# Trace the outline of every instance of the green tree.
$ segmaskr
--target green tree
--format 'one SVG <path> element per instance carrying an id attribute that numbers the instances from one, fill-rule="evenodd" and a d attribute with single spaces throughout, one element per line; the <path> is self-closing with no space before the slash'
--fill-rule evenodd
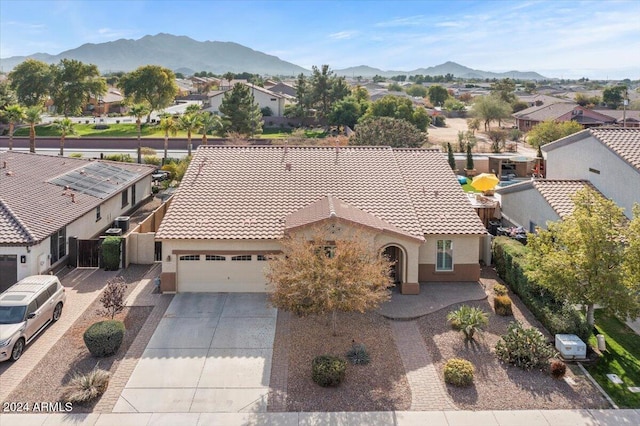
<path id="1" fill-rule="evenodd" d="M 640 274 L 640 204 L 635 204 L 633 210 L 633 218 L 629 223 L 624 256 L 623 267 L 625 283 L 630 295 L 635 298 L 635 303 L 640 306 Z"/>
<path id="2" fill-rule="evenodd" d="M 199 114 L 201 110 L 201 106 L 198 104 L 190 104 L 186 107 L 185 112 L 185 114 Z"/>
<path id="3" fill-rule="evenodd" d="M 527 134 L 527 141 L 534 147 L 538 147 L 583 130 L 582 126 L 578 123 L 573 121 L 557 122 L 550 120 L 538 124 L 531 129 Z"/>
<path id="4" fill-rule="evenodd" d="M 3 117 L 8 121 L 9 125 L 9 150 L 12 150 L 13 146 L 13 136 L 15 125 L 21 123 L 26 117 L 25 110 L 22 106 L 17 104 L 7 106 L 3 111 L 0 111 Z"/>
<path id="5" fill-rule="evenodd" d="M 243 135 L 253 135 L 262 133 L 262 117 L 259 105 L 255 101 L 249 86 L 240 83 L 236 83 L 233 88 L 225 93 L 220 108 L 220 112 L 224 114 L 223 123 L 223 128 L 225 133 L 233 132 Z"/>
<path id="6" fill-rule="evenodd" d="M 386 117 L 370 117 L 363 120 L 356 125 L 355 132 L 350 138 L 350 144 L 355 145 L 373 145 L 397 147 L 408 147 L 412 148 L 421 147 L 425 141 L 425 134 L 419 130 L 416 126 L 405 120 Z"/>
<path id="7" fill-rule="evenodd" d="M 143 103 L 135 104 L 130 108 L 130 114 L 136 118 L 137 134 L 137 161 L 139 164 L 142 163 L 141 138 L 141 126 L 142 118 L 149 113 L 150 109 L 147 105 Z"/>
<path id="8" fill-rule="evenodd" d="M 424 98 L 428 96 L 428 92 L 427 88 L 419 84 L 413 84 L 405 89 L 405 92 L 411 96 L 416 97 Z"/>
<path id="9" fill-rule="evenodd" d="M 429 124 L 429 117 L 424 108 L 420 107 L 415 109 L 411 100 L 405 97 L 401 97 L 392 95 L 387 95 L 369 104 L 368 108 L 362 119 L 377 117 L 387 117 L 405 120 L 413 124 L 422 131 L 426 131 L 426 129 Z"/>
<path id="10" fill-rule="evenodd" d="M 627 96 L 627 86 L 621 85 L 612 87 L 608 87 L 603 90 L 602 100 L 609 108 L 616 109 L 622 105 L 623 101 Z"/>
<path id="11" fill-rule="evenodd" d="M 438 85 L 434 85 L 429 87 L 428 92 L 430 102 L 435 106 L 443 106 L 445 102 L 449 96 L 447 89 L 442 86 Z"/>
<path id="12" fill-rule="evenodd" d="M 106 93 L 107 89 L 105 79 L 101 77 L 96 65 L 90 64 L 85 64 L 77 60 L 71 59 L 62 59 L 59 64 L 51 65 L 52 81 L 50 89 L 50 95 L 57 112 L 62 114 L 66 117 L 70 115 L 78 115 L 82 113 L 82 108 L 88 101 L 91 95 L 97 97 Z"/>
<path id="13" fill-rule="evenodd" d="M 353 129 L 360 117 L 363 115 L 360 104 L 353 96 L 349 96 L 337 102 L 333 105 L 332 110 L 328 117 L 329 125 L 348 126 Z"/>
<path id="14" fill-rule="evenodd" d="M 516 86 L 514 81 L 508 78 L 504 78 L 491 84 L 490 89 L 492 93 L 503 101 L 510 104 L 514 102 L 516 98 L 514 93 Z"/>
<path id="15" fill-rule="evenodd" d="M 488 138 L 491 140 L 491 149 L 493 153 L 500 153 L 505 146 L 505 142 L 507 138 L 507 134 L 504 130 L 500 129 L 490 129 L 487 133 Z"/>
<path id="16" fill-rule="evenodd" d="M 575 96 L 575 102 L 581 106 L 587 108 L 591 109 L 598 105 L 601 101 L 600 97 L 598 96 L 591 96 L 591 97 L 585 94 L 581 93 L 577 93 Z"/>
<path id="17" fill-rule="evenodd" d="M 25 112 L 25 121 L 29 124 L 30 128 L 29 132 L 30 150 L 31 153 L 35 153 L 35 143 L 36 133 L 35 128 L 36 124 L 40 123 L 41 121 L 42 108 L 38 105 L 29 107 Z"/>
<path id="18" fill-rule="evenodd" d="M 163 157 L 162 164 L 165 165 L 167 161 L 168 151 L 168 143 L 169 135 L 176 136 L 178 128 L 175 121 L 171 115 L 168 115 L 161 118 L 160 127 L 164 133 L 164 153 Z"/>
<path id="19" fill-rule="evenodd" d="M 489 130 L 492 121 L 497 121 L 500 123 L 501 120 L 509 117 L 512 111 L 510 104 L 495 96 L 479 96 L 474 98 L 473 109 L 473 114 L 484 122 L 484 127 L 485 131 Z"/>
<path id="20" fill-rule="evenodd" d="M 15 94 L 11 88 L 8 80 L 6 79 L 0 82 L 0 111 L 4 110 L 10 105 L 16 104 L 17 100 Z"/>
<path id="21" fill-rule="evenodd" d="M 572 199 L 575 207 L 571 215 L 558 222 L 548 222 L 548 230 L 541 230 L 536 234 L 530 234 L 528 240 L 529 253 L 527 259 L 532 267 L 526 272 L 529 279 L 548 289 L 558 298 L 572 304 L 579 304 L 587 308 L 587 324 L 594 326 L 594 308 L 597 303 L 610 313 L 622 318 L 629 316 L 636 317 L 640 312 L 638 297 L 640 290 L 640 281 L 624 280 L 625 242 L 629 233 L 627 226 L 627 220 L 621 208 L 592 189 L 587 187 L 576 192 Z"/>
<path id="22" fill-rule="evenodd" d="M 344 77 L 337 77 L 328 65 L 323 65 L 319 68 L 313 65 L 312 70 L 313 73 L 310 80 L 312 103 L 321 118 L 326 118 L 330 114 L 333 104 L 338 101 L 349 95 L 350 91 Z"/>
<path id="23" fill-rule="evenodd" d="M 400 86 L 397 82 L 393 82 L 395 83 L 392 83 L 387 86 L 387 90 L 391 92 L 402 92 L 402 86 Z"/>
<path id="24" fill-rule="evenodd" d="M 154 111 L 163 109 L 170 105 L 174 100 L 178 90 L 175 80 L 175 74 L 170 69 L 155 65 L 145 65 L 121 77 L 118 86 L 123 91 L 126 98 L 136 103 L 146 103 L 150 107 L 146 122 L 150 122 L 150 114 Z"/>
<path id="25" fill-rule="evenodd" d="M 296 92 L 297 107 L 295 111 L 295 116 L 300 118 L 309 116 L 313 101 L 312 100 L 311 88 L 310 84 L 305 75 L 301 73 L 298 76 L 295 84 Z"/>
<path id="26" fill-rule="evenodd" d="M 187 132 L 187 140 L 188 138 L 187 148 L 188 152 L 187 155 L 191 158 L 192 150 L 192 133 L 200 130 L 202 123 L 200 114 L 189 114 L 185 113 L 178 118 L 177 124 L 178 128 Z"/>
<path id="27" fill-rule="evenodd" d="M 461 102 L 454 98 L 450 97 L 445 101 L 443 106 L 445 110 L 450 111 L 464 111 L 465 109 L 465 105 Z"/>
<path id="28" fill-rule="evenodd" d="M 467 125 L 468 129 L 472 132 L 472 136 L 476 134 L 474 133 L 480 129 L 480 119 L 476 117 L 472 117 L 474 118 L 467 119 Z"/>
<path id="29" fill-rule="evenodd" d="M 10 82 L 10 86 L 15 92 L 19 102 L 27 107 L 42 105 L 49 93 L 53 76 L 51 67 L 44 62 L 33 59 L 28 59 L 15 67 L 9 75 Z"/>
<path id="30" fill-rule="evenodd" d="M 61 135 L 60 144 L 60 150 L 59 155 L 64 157 L 64 146 L 65 140 L 67 135 L 72 134 L 76 134 L 74 127 L 74 123 L 68 118 L 66 117 L 61 120 L 54 122 L 54 128 L 59 131 Z"/>
<path id="31" fill-rule="evenodd" d="M 454 154 L 453 149 L 450 142 L 447 142 L 447 151 L 448 163 L 452 170 L 457 170 Z"/>
<path id="32" fill-rule="evenodd" d="M 338 312 L 358 312 L 363 313 L 374 309 L 391 297 L 388 288 L 392 284 L 389 275 L 390 262 L 375 248 L 355 237 L 340 239 L 319 233 L 308 240 L 304 236 L 289 235 L 281 240 L 282 254 L 273 257 L 269 262 L 267 280 L 273 288 L 269 295 L 269 300 L 273 306 L 300 316 L 331 314 L 332 333 L 336 335 L 337 316 Z M 334 241 L 329 248 L 326 242 L 330 240 Z"/>
<path id="33" fill-rule="evenodd" d="M 211 112 L 205 111 L 200 114 L 200 121 L 201 125 L 200 130 L 202 134 L 202 145 L 208 145 L 207 135 L 212 132 L 220 132 L 222 128 L 222 121 L 219 116 L 215 115 Z"/>

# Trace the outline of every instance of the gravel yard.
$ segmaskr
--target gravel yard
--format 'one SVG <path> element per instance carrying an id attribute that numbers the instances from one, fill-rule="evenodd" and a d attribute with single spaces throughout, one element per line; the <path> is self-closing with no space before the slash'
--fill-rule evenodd
<path id="1" fill-rule="evenodd" d="M 338 336 L 332 336 L 328 316 L 299 318 L 295 316 L 290 317 L 290 332 L 288 336 L 288 368 L 287 407 L 288 411 L 372 411 L 405 410 L 409 408 L 411 401 L 411 394 L 400 357 L 394 343 L 388 321 L 377 314 L 340 313 L 338 317 Z M 371 356 L 371 362 L 367 365 L 356 365 L 348 364 L 345 381 L 336 388 L 322 388 L 311 380 L 311 363 L 315 356 L 326 354 L 344 357 L 354 341 L 364 343 Z M 287 344 L 283 339 L 276 336 L 274 352 L 282 353 L 277 346 Z"/>
<path id="2" fill-rule="evenodd" d="M 83 340 L 83 333 L 93 323 L 107 319 L 95 312 L 102 307 L 98 298 L 72 326 L 45 356 L 37 366 L 29 373 L 15 391 L 10 394 L 6 401 L 11 402 L 53 402 L 60 401 L 63 391 L 63 387 L 75 372 L 89 373 L 98 363 L 99 368 L 107 370 L 113 374 L 154 307 L 127 307 L 115 317 L 125 323 L 126 331 L 123 342 L 118 352 L 113 356 L 105 358 L 94 358 L 87 350 Z M 126 296 L 130 293 L 141 278 L 149 270 L 148 266 L 132 265 L 121 273 L 128 285 Z M 74 404 L 72 412 L 77 413 L 91 412 L 99 398 L 86 405 L 80 405 Z"/>
<path id="3" fill-rule="evenodd" d="M 446 320 L 447 313 L 458 308 L 461 304 L 449 307 L 421 318 L 419 324 L 427 346 L 441 378 L 444 382 L 442 370 L 445 362 L 449 359 L 457 357 L 471 361 L 475 368 L 474 385 L 466 388 L 458 388 L 447 384 L 447 391 L 458 408 L 465 410 L 542 409 L 610 408 L 606 401 L 585 376 L 574 366 L 568 367 L 566 378 L 558 380 L 551 377 L 549 373 L 535 370 L 526 372 L 514 366 L 502 364 L 494 355 L 494 347 L 500 336 L 506 332 L 508 324 L 514 320 L 518 320 L 528 327 L 533 325 L 543 330 L 539 324 L 526 309 L 515 294 L 509 294 L 513 301 L 514 317 L 503 317 L 493 314 L 493 284 L 497 282 L 493 273 L 485 268 L 482 281 L 489 296 L 487 301 L 465 303 L 469 305 L 479 307 L 490 313 L 489 324 L 485 332 L 476 337 L 476 342 L 465 342 L 462 333 L 452 329 Z M 547 332 L 543 331 L 546 337 L 551 341 L 551 337 Z"/>

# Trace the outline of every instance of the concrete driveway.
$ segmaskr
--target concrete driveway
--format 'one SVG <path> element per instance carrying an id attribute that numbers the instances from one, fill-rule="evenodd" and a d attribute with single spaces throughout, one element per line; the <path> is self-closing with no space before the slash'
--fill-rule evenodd
<path id="1" fill-rule="evenodd" d="M 276 309 L 269 307 L 264 294 L 234 294 L 220 293 L 206 294 L 186 293 L 175 296 L 141 357 L 114 408 L 115 412 L 266 412 L 276 320 Z"/>

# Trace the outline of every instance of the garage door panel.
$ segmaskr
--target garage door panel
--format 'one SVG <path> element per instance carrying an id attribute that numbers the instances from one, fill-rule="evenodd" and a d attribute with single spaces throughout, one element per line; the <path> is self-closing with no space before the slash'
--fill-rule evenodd
<path id="1" fill-rule="evenodd" d="M 266 292 L 266 282 L 264 276 L 264 270 L 267 265 L 266 261 L 258 261 L 255 255 L 251 256 L 251 261 L 237 261 L 231 260 L 231 256 L 224 256 L 225 260 L 207 260 L 207 258 L 214 258 L 214 256 L 197 255 L 179 256 L 177 280 L 178 284 L 177 291 L 182 293 L 187 292 Z"/>

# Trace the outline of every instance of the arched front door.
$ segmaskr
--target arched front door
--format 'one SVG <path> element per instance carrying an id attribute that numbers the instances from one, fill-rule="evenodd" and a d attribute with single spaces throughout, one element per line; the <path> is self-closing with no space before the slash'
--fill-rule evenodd
<path id="1" fill-rule="evenodd" d="M 384 249 L 383 253 L 393 264 L 390 269 L 390 275 L 392 279 L 395 284 L 400 284 L 403 280 L 403 253 L 400 247 L 391 245 Z"/>

